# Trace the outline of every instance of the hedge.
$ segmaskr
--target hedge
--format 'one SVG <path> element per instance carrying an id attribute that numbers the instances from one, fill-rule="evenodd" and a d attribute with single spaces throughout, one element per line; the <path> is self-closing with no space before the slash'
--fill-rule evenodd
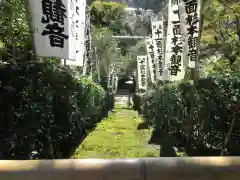
<path id="1" fill-rule="evenodd" d="M 233 119 L 236 118 L 236 120 L 230 140 L 226 149 L 225 155 L 240 155 L 240 120 L 240 72 L 236 72 L 231 74 L 220 74 L 216 76 L 203 79 L 201 79 L 197 82 L 196 91 L 193 97 L 192 92 L 193 83 L 189 82 L 167 84 L 158 88 L 152 92 L 145 94 L 139 97 L 142 105 L 138 107 L 148 123 L 154 128 L 155 132 L 164 132 L 177 138 L 180 142 L 178 145 L 184 146 L 186 151 L 190 155 L 219 155 L 224 143 L 225 138 L 229 130 L 230 125 Z M 194 102 L 194 106 L 193 111 L 191 111 L 191 103 Z M 193 112 L 193 118 L 190 117 L 190 112 Z"/>
<path id="2" fill-rule="evenodd" d="M 74 147 L 78 145 L 85 136 L 86 132 L 105 116 L 112 107 L 111 102 L 112 96 L 105 92 L 101 86 L 96 84 L 87 78 L 77 78 L 73 76 L 71 71 L 60 66 L 53 62 L 43 62 L 35 64 L 0 64 L 0 106 L 1 110 L 0 117 L 0 134 L 1 138 L 0 147 L 1 159 L 25 159 L 48 158 L 65 158 L 70 157 Z"/>

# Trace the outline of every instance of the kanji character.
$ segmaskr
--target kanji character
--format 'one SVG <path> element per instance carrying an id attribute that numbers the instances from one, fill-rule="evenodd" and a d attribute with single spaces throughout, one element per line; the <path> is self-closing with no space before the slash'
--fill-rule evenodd
<path id="1" fill-rule="evenodd" d="M 195 13 L 196 14 L 192 15 L 189 14 L 186 19 L 187 23 L 187 25 L 193 25 L 199 22 L 199 19 L 197 14 Z"/>
<path id="2" fill-rule="evenodd" d="M 44 23 L 48 23 L 51 21 L 61 23 L 61 25 L 64 25 L 64 18 L 67 18 L 66 13 L 67 11 L 65 6 L 62 2 L 61 0 L 54 0 L 56 1 L 48 0 L 42 0 L 42 11 L 44 16 L 42 18 L 41 22 Z"/>
<path id="3" fill-rule="evenodd" d="M 197 50 L 196 49 L 193 49 L 189 50 L 189 51 L 188 55 L 190 59 L 190 61 L 196 61 L 197 55 Z"/>
<path id="4" fill-rule="evenodd" d="M 171 64 L 175 64 L 176 65 L 181 66 L 181 56 L 179 55 L 172 55 L 170 59 L 171 63 Z"/>
<path id="5" fill-rule="evenodd" d="M 162 32 L 161 30 L 157 29 L 158 30 L 154 33 L 159 37 Z"/>
<path id="6" fill-rule="evenodd" d="M 178 65 L 171 65 L 170 69 L 168 70 L 170 70 L 170 74 L 174 76 L 177 76 L 178 72 L 182 72 L 181 71 Z"/>
<path id="7" fill-rule="evenodd" d="M 188 29 L 187 27 L 188 34 L 192 36 L 195 34 L 193 33 L 198 33 L 197 26 L 193 25 L 191 25 Z"/>
<path id="8" fill-rule="evenodd" d="M 176 36 L 175 35 L 172 39 L 172 42 L 175 46 L 177 43 L 179 38 Z"/>
<path id="9" fill-rule="evenodd" d="M 173 29 L 171 30 L 173 30 L 173 34 L 176 35 L 181 35 L 180 26 L 180 21 L 172 21 L 173 25 Z"/>
<path id="10" fill-rule="evenodd" d="M 188 45 L 189 49 L 195 48 L 197 45 L 198 41 L 198 37 L 191 37 L 191 35 L 188 39 Z"/>
<path id="11" fill-rule="evenodd" d="M 185 2 L 185 7 L 186 13 L 188 13 L 189 14 L 197 11 L 198 4 L 197 0 L 183 0 L 184 4 Z"/>
<path id="12" fill-rule="evenodd" d="M 176 46 L 172 47 L 172 52 L 175 54 L 181 53 L 182 51 L 182 47 L 178 45 L 174 45 Z"/>
<path id="13" fill-rule="evenodd" d="M 48 35 L 49 35 L 50 41 L 50 45 L 53 47 L 59 47 L 63 48 L 64 46 L 64 39 L 68 39 L 70 37 L 67 35 L 63 34 L 64 30 L 64 28 L 60 27 L 59 27 L 58 23 L 52 23 L 54 24 L 49 24 L 45 27 L 45 31 L 44 29 L 42 33 L 43 36 Z"/>

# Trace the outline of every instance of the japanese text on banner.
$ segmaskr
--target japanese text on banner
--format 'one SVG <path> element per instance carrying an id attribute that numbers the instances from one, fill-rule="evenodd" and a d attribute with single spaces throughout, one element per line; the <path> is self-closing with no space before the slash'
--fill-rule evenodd
<path id="1" fill-rule="evenodd" d="M 188 67 L 191 68 L 195 68 L 195 64 L 197 59 L 198 53 L 199 36 L 200 26 L 201 0 L 182 0 L 179 5 L 180 17 L 181 26 L 181 30 L 183 33 L 183 40 L 184 58 L 186 59 Z"/>
<path id="2" fill-rule="evenodd" d="M 160 20 L 156 21 L 152 21 L 152 35 L 153 39 L 154 55 L 156 67 L 156 78 L 159 80 L 163 80 L 163 75 L 164 51 L 164 47 L 163 30 L 163 20 Z"/>
<path id="3" fill-rule="evenodd" d="M 144 90 L 148 89 L 147 88 L 147 56 L 137 56 L 137 60 L 138 76 L 138 88 Z"/>
<path id="4" fill-rule="evenodd" d="M 150 75 L 152 83 L 155 83 L 156 81 L 156 69 L 154 51 L 153 40 L 151 39 L 147 39 L 146 42 L 147 55 L 149 69 L 150 71 Z"/>
<path id="5" fill-rule="evenodd" d="M 179 9 L 178 6 L 178 0 L 169 0 L 168 23 L 167 36 L 166 43 L 166 47 L 165 64 L 167 67 L 169 71 L 169 80 L 172 81 L 178 81 L 183 79 L 185 75 L 185 68 L 183 64 L 183 56 L 182 41 L 182 37 L 180 29 Z"/>
<path id="6" fill-rule="evenodd" d="M 36 49 L 37 56 L 44 57 L 55 57 L 74 60 L 76 59 L 75 47 L 74 49 L 71 44 L 75 44 L 75 40 L 74 35 L 72 31 L 75 31 L 71 27 L 73 10 L 70 1 L 66 0 L 43 0 L 41 1 L 29 0 L 29 6 L 32 13 L 32 24 L 34 32 L 33 31 L 34 38 L 34 42 Z"/>

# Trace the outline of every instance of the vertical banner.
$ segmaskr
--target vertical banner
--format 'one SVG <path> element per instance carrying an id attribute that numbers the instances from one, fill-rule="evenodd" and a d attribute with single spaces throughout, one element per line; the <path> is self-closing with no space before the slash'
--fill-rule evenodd
<path id="1" fill-rule="evenodd" d="M 198 54 L 199 34 L 200 30 L 200 26 L 201 4 L 201 0 L 181 0 L 179 4 L 180 19 L 181 25 L 181 29 L 183 36 L 183 42 L 184 56 L 184 60 L 186 59 L 187 64 L 189 68 L 195 68 L 195 65 Z"/>
<path id="2" fill-rule="evenodd" d="M 119 79 L 117 74 L 116 72 L 115 83 L 115 93 L 117 93 L 118 89 L 118 81 Z"/>
<path id="3" fill-rule="evenodd" d="M 169 77 L 168 80 L 173 81 L 178 81 L 183 79 L 185 74 L 185 68 L 183 64 L 183 56 L 182 41 L 182 37 L 180 27 L 180 20 L 179 15 L 178 0 L 169 0 L 168 15 L 168 24 L 166 42 L 165 66 L 165 69 L 168 69 L 169 73 Z"/>
<path id="4" fill-rule="evenodd" d="M 85 23 L 85 14 L 86 4 L 86 0 L 78 0 L 76 1 L 75 2 L 75 11 L 74 9 L 75 15 L 75 29 L 76 51 L 76 60 L 74 61 L 69 60 L 65 60 L 66 61 L 66 65 L 75 66 L 83 66 L 84 55 L 84 51 L 85 45 L 84 47 Z M 71 2 L 72 4 L 74 0 L 71 0 Z M 64 61 L 64 60 L 62 60 L 62 65 Z"/>
<path id="5" fill-rule="evenodd" d="M 96 47 L 93 46 L 91 49 L 92 49 L 91 54 L 91 63 L 92 75 L 95 76 L 97 71 L 97 66 L 96 55 L 97 57 Z"/>
<path id="6" fill-rule="evenodd" d="M 150 75 L 152 83 L 154 83 L 155 85 L 156 81 L 156 69 L 154 51 L 153 40 L 151 39 L 147 39 L 146 42 L 147 56 L 148 62 L 148 66 L 150 71 Z"/>
<path id="7" fill-rule="evenodd" d="M 111 89 L 112 89 L 114 84 L 113 83 L 113 78 L 114 68 L 115 70 L 114 64 L 110 64 L 109 66 L 108 77 L 108 88 Z"/>
<path id="8" fill-rule="evenodd" d="M 113 81 L 112 92 L 115 94 L 117 91 L 118 82 L 118 78 L 116 68 L 115 70 L 112 77 L 113 77 Z"/>
<path id="9" fill-rule="evenodd" d="M 76 21 L 77 33 L 76 37 L 78 41 L 77 46 L 76 53 L 76 58 L 77 62 L 76 63 L 77 65 L 82 67 L 83 66 L 85 45 L 85 28 L 86 10 L 86 0 L 77 0 L 79 5 L 76 10 L 76 12 L 78 15 L 78 17 Z"/>
<path id="10" fill-rule="evenodd" d="M 99 54 L 97 49 L 95 46 L 95 60 L 96 64 L 97 76 L 98 82 L 100 82 L 101 81 L 100 76 L 100 69 L 99 58 Z"/>
<path id="11" fill-rule="evenodd" d="M 76 59 L 75 37 L 74 20 L 73 18 L 75 2 L 71 3 L 71 1 L 65 0 L 45 0 L 39 1 L 33 0 L 29 0 L 29 7 L 31 11 L 32 19 L 33 34 L 35 42 L 34 43 L 36 50 L 36 55 L 42 57 L 54 57 L 67 59 L 74 60 Z"/>
<path id="12" fill-rule="evenodd" d="M 90 12 L 87 12 L 86 15 L 86 21 L 85 25 L 86 23 L 85 34 L 85 51 L 84 60 L 86 72 L 85 73 L 86 76 L 91 76 L 92 74 L 92 58 L 91 41 L 91 22 L 90 18 L 91 20 Z"/>
<path id="13" fill-rule="evenodd" d="M 138 89 L 145 90 L 147 89 L 147 56 L 137 56 L 137 61 L 138 77 Z"/>
<path id="14" fill-rule="evenodd" d="M 162 20 L 154 21 L 152 21 L 152 34 L 153 42 L 154 52 L 156 67 L 156 78 L 159 80 L 164 80 L 163 76 L 163 72 L 164 56 L 164 42 L 163 25 L 163 18 L 162 16 Z"/>

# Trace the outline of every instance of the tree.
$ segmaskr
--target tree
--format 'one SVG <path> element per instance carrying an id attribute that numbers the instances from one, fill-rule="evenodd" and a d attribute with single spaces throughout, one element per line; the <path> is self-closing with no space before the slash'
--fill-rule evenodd
<path id="1" fill-rule="evenodd" d="M 157 12 L 161 11 L 164 6 L 165 3 L 169 1 L 163 0 L 135 0 L 134 2 L 134 6 L 140 8 L 147 9 L 151 9 L 157 11 Z"/>
<path id="2" fill-rule="evenodd" d="M 130 35 L 141 36 L 150 36 L 151 34 L 151 19 L 155 14 L 153 11 L 149 10 L 148 11 L 141 9 L 135 9 L 133 10 L 128 10 L 127 14 L 126 12 L 126 17 L 124 20 L 124 25 L 125 23 L 127 28 L 128 27 L 130 31 Z"/>
<path id="3" fill-rule="evenodd" d="M 114 34 L 119 34 L 126 29 L 125 25 L 123 24 L 123 20 L 125 17 L 125 12 L 124 10 L 127 6 L 123 4 L 115 2 L 110 2 L 96 1 L 92 3 L 92 4 L 90 7 L 91 16 L 91 20 L 93 25 L 99 28 L 102 27 L 106 27 L 112 30 Z"/>
<path id="4" fill-rule="evenodd" d="M 0 55 L 4 61 L 13 61 L 11 62 L 23 61 L 29 55 L 28 51 L 31 50 L 31 38 L 29 35 L 29 29 L 27 20 L 26 13 L 23 1 L 17 0 L 11 0 L 9 1 L 5 0 L 1 0 L 0 3 L 0 47 L 2 50 L 0 51 Z"/>
<path id="5" fill-rule="evenodd" d="M 128 46 L 128 50 L 126 54 L 126 55 L 120 57 L 120 61 L 122 62 L 120 66 L 119 65 L 120 71 L 120 75 L 124 77 L 127 77 L 133 74 L 133 72 L 135 72 L 137 68 L 137 56 L 142 55 L 146 55 L 146 51 L 145 40 L 140 40 L 142 41 L 135 42 L 136 44 L 129 47 Z"/>
<path id="6" fill-rule="evenodd" d="M 108 72 L 108 67 L 110 63 L 113 63 L 118 61 L 120 56 L 120 51 L 118 47 L 118 42 L 114 39 L 113 38 L 113 33 L 109 28 L 103 27 L 102 28 L 94 27 L 93 30 L 92 39 L 93 37 L 93 45 L 98 48 L 97 49 L 99 53 L 100 65 L 100 73 L 102 77 L 103 78 L 107 76 Z"/>
<path id="7" fill-rule="evenodd" d="M 224 60 L 225 59 L 232 68 L 232 69 L 239 68 L 238 63 L 239 65 L 240 48 L 239 50 L 240 42 L 240 2 L 235 0 L 214 0 L 216 1 L 206 2 L 204 10 L 204 18 L 205 20 L 203 29 L 202 42 L 202 49 L 208 49 L 207 53 L 205 52 L 206 56 L 210 53 L 215 54 L 213 53 L 221 54 L 223 58 L 220 59 Z"/>

